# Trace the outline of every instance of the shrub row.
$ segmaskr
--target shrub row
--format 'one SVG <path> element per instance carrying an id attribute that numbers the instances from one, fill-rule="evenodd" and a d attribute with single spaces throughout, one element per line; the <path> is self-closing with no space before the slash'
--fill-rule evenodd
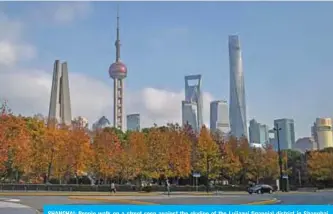
<path id="1" fill-rule="evenodd" d="M 93 185 L 95 186 L 87 185 L 75 185 L 71 184 L 67 185 L 54 184 L 50 185 L 42 184 L 0 184 L 0 191 L 69 191 L 92 192 L 106 192 L 110 191 L 110 185 Z M 136 191 L 157 192 L 161 192 L 166 191 L 165 186 L 159 185 L 154 185 L 147 187 L 141 187 L 133 185 L 116 185 L 117 191 L 124 192 Z M 202 185 L 197 187 L 188 185 L 184 186 L 178 186 L 172 185 L 170 188 L 171 191 L 176 192 L 200 191 L 206 191 L 206 186 Z M 225 186 L 215 186 L 210 188 L 211 191 L 217 190 L 222 191 L 243 191 L 247 190 L 245 186 L 234 186 L 229 185 Z"/>

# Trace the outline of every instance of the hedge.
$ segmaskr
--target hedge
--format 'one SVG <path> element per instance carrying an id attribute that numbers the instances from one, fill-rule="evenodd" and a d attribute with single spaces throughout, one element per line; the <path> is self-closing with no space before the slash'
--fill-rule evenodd
<path id="1" fill-rule="evenodd" d="M 110 191 L 110 185 L 80 185 L 70 184 L 66 185 L 54 184 L 46 185 L 48 184 L 0 184 L 0 191 L 69 191 L 92 192 L 106 192 Z M 133 185 L 116 185 L 117 191 L 124 192 L 142 191 L 151 192 L 162 192 L 166 191 L 166 187 L 161 185 L 153 185 L 148 188 L 144 188 Z M 170 190 L 174 192 L 178 192 L 201 191 L 206 191 L 206 186 L 202 185 L 196 187 L 188 185 L 182 186 L 171 185 Z M 216 191 L 214 190 L 223 191 L 246 191 L 247 187 L 245 186 L 235 186 L 227 185 L 225 186 L 215 186 L 210 188 L 210 191 Z"/>

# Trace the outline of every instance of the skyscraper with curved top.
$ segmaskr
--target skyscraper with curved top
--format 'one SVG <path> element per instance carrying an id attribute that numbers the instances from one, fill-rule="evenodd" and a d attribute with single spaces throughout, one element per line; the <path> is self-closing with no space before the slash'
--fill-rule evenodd
<path id="1" fill-rule="evenodd" d="M 243 70 L 242 61 L 239 36 L 235 35 L 230 35 L 229 38 L 229 55 L 230 77 L 230 95 L 229 110 L 230 126 L 232 135 L 238 138 L 243 137 L 247 137 L 247 129 L 246 110 L 245 91 Z"/>

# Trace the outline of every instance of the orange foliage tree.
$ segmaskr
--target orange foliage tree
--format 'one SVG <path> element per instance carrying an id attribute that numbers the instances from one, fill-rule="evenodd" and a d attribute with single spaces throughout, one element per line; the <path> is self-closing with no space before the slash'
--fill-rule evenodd
<path id="1" fill-rule="evenodd" d="M 97 178 L 101 178 L 114 177 L 118 175 L 120 171 L 120 167 L 119 163 L 122 159 L 121 158 L 122 152 L 123 154 L 123 149 L 119 140 L 117 136 L 113 131 L 107 130 L 99 130 L 96 134 L 92 147 L 93 157 L 91 165 L 91 170 L 95 173 Z"/>
<path id="2" fill-rule="evenodd" d="M 218 145 L 214 142 L 208 129 L 204 126 L 203 126 L 200 132 L 198 143 L 197 163 L 195 167 L 196 171 L 198 171 L 206 175 L 208 179 L 211 178 L 216 178 L 219 176 L 221 167 L 221 163 L 220 152 Z"/>
<path id="3" fill-rule="evenodd" d="M 278 178 L 279 174 L 278 155 L 279 154 L 275 151 L 274 150 L 273 145 L 266 145 L 264 148 L 264 167 L 265 165 L 264 172 L 264 177 L 267 178 L 273 179 L 273 180 Z"/>
<path id="4" fill-rule="evenodd" d="M 87 172 L 90 161 L 92 161 L 92 156 L 90 144 L 90 138 L 83 128 L 79 127 L 74 127 L 73 129 L 67 130 L 63 130 L 63 134 L 64 140 L 61 146 L 61 158 L 59 161 L 63 167 L 64 175 L 68 175 L 72 177 L 75 176 L 76 178 L 83 173 L 83 174 Z"/>
<path id="5" fill-rule="evenodd" d="M 122 154 L 120 164 L 121 167 L 120 174 L 126 181 L 133 179 L 138 176 L 141 177 L 141 176 L 145 177 L 145 172 L 143 171 L 146 164 L 147 163 L 148 153 L 146 142 L 146 138 L 144 134 L 140 132 L 130 132 L 129 134 L 127 143 L 123 145 L 124 152 Z"/>
<path id="6" fill-rule="evenodd" d="M 147 175 L 151 178 L 158 178 L 162 175 L 169 176 L 169 166 L 168 157 L 169 159 L 168 146 L 167 141 L 168 143 L 167 135 L 164 131 L 155 127 L 150 129 L 147 135 L 147 142 L 146 140 L 148 154 L 147 161 L 145 168 L 145 171 Z"/>
<path id="7" fill-rule="evenodd" d="M 315 151 L 314 152 L 310 152 L 307 160 L 308 170 L 310 176 L 313 180 L 320 181 L 332 180 L 333 178 L 333 153 L 329 152 L 325 152 Z"/>
<path id="8" fill-rule="evenodd" d="M 6 103 L 4 103 L 1 108 L 0 123 L 0 148 L 0 152 L 1 156 L 0 161 L 1 166 L 0 167 L 5 174 L 7 173 L 6 177 L 12 177 L 12 173 L 15 173 L 15 180 L 18 181 L 20 173 L 24 173 L 29 171 L 29 165 L 26 163 L 29 162 L 30 156 L 30 137 L 26 127 L 25 122 L 21 116 L 17 117 L 10 113 L 7 108 Z"/>
<path id="9" fill-rule="evenodd" d="M 239 179 L 242 181 L 246 180 L 248 175 L 249 166 L 250 162 L 250 153 L 251 151 L 250 146 L 246 138 L 241 138 L 240 140 L 239 138 L 238 145 L 236 151 L 236 153 L 239 158 L 241 165 L 241 169 L 239 173 Z"/>
<path id="10" fill-rule="evenodd" d="M 180 129 L 180 127 L 169 127 L 169 129 L 167 132 L 168 151 L 169 157 L 168 156 L 169 163 L 169 167 L 170 175 L 174 177 L 186 177 L 190 174 L 191 170 L 191 160 L 192 148 L 191 142 L 189 137 L 184 130 Z"/>
<path id="11" fill-rule="evenodd" d="M 30 179 L 33 179 L 29 181 L 35 183 L 40 183 L 42 180 L 44 175 L 46 175 L 47 171 L 47 162 L 46 157 L 44 152 L 46 151 L 45 145 L 45 141 L 46 127 L 44 121 L 40 120 L 37 118 L 25 118 L 26 123 L 28 131 L 31 137 L 31 142 L 30 146 L 31 156 L 30 160 L 27 164 L 30 168 L 31 170 L 29 174 Z"/>
<path id="12" fill-rule="evenodd" d="M 63 129 L 58 129 L 57 127 L 53 126 L 49 126 L 46 130 L 45 134 L 45 138 L 43 144 L 39 145 L 37 148 L 38 152 L 42 152 L 43 156 L 39 157 L 41 162 L 40 161 L 40 166 L 45 169 L 46 175 L 46 182 L 47 182 L 53 177 L 57 179 L 62 179 L 63 172 L 64 170 L 63 161 L 64 155 L 63 150 L 64 146 L 64 142 L 66 139 L 66 131 Z"/>
<path id="13" fill-rule="evenodd" d="M 259 183 L 259 180 L 263 178 L 265 175 L 265 153 L 262 148 L 257 148 L 253 147 L 255 148 L 250 148 L 249 159 L 247 173 L 247 178 L 251 179 L 252 180 L 257 182 L 255 183 Z"/>
<path id="14" fill-rule="evenodd" d="M 231 138 L 229 142 L 225 142 L 221 144 L 220 143 L 221 155 L 221 171 L 222 177 L 229 180 L 230 180 L 232 184 L 233 182 L 240 171 L 241 169 L 241 163 L 236 153 L 237 143 L 237 141 L 233 138 Z"/>

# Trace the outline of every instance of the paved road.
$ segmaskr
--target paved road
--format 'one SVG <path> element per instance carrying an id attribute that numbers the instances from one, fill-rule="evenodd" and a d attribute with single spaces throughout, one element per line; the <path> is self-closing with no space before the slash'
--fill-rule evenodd
<path id="1" fill-rule="evenodd" d="M 328 191 L 326 192 L 319 192 L 309 193 L 289 194 L 277 194 L 276 197 L 277 199 L 281 200 L 281 204 L 286 204 L 293 205 L 297 204 L 303 205 L 307 204 L 318 205 L 329 205 L 333 204 L 333 193 L 332 191 Z"/>
<path id="2" fill-rule="evenodd" d="M 16 203 L 4 201 L 0 201 L 0 213 L 7 214 L 36 214 L 36 210 L 32 208 L 31 207 Z"/>
<path id="3" fill-rule="evenodd" d="M 260 195 L 251 197 L 245 195 L 237 195 L 215 196 L 199 196 L 179 195 L 175 195 L 170 197 L 163 195 L 158 196 L 108 196 L 95 196 L 93 197 L 101 199 L 96 201 L 88 200 L 72 200 L 65 196 L 11 196 L 6 198 L 14 199 L 18 201 L 18 203 L 31 207 L 42 212 L 42 208 L 44 204 L 134 204 L 142 202 L 145 202 L 161 204 L 243 204 L 253 202 L 259 200 L 263 200 L 269 197 Z M 2 213 L 1 206 L 0 208 L 0 213 Z"/>
<path id="4" fill-rule="evenodd" d="M 276 198 L 281 201 L 280 204 L 333 204 L 333 192 L 317 192 L 313 193 L 303 193 L 281 194 L 277 193 L 271 195 L 267 194 L 261 195 L 248 195 L 244 194 L 234 195 L 206 195 L 208 196 L 172 195 L 169 197 L 164 195 L 156 196 L 109 196 L 111 197 L 103 196 L 96 196 L 103 200 L 96 201 L 88 200 L 72 200 L 65 196 L 15 196 L 1 197 L 4 198 L 11 199 L 11 201 L 25 205 L 41 211 L 44 204 L 126 204 L 125 200 L 132 203 L 139 202 L 143 202 L 161 204 L 243 204 Z M 9 213 L 9 211 L 0 207 L 0 213 Z M 9 214 L 31 214 L 20 212 L 15 213 L 13 212 Z M 103 201 L 106 199 L 110 199 L 112 201 Z"/>

